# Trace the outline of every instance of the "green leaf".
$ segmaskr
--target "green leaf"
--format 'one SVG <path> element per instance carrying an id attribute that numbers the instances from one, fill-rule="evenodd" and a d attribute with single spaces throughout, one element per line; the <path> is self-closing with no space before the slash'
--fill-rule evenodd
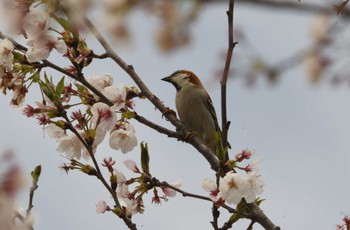
<path id="1" fill-rule="evenodd" d="M 32 180 L 33 178 L 33 183 L 35 186 L 38 182 L 41 172 L 41 165 L 36 166 L 35 169 L 31 172 Z"/>
<path id="2" fill-rule="evenodd" d="M 126 111 L 122 113 L 122 119 L 131 119 L 135 117 L 135 112 L 127 111 Z"/>
<path id="3" fill-rule="evenodd" d="M 238 221 L 241 217 L 239 214 L 235 214 L 231 215 L 230 219 L 232 223 L 234 223 Z"/>
<path id="4" fill-rule="evenodd" d="M 45 95 L 52 101 L 54 101 L 54 96 L 50 88 L 51 87 L 49 87 L 44 83 L 40 83 L 41 89 L 44 94 Z"/>
<path id="5" fill-rule="evenodd" d="M 150 159 L 149 156 L 148 147 L 147 143 L 141 142 L 140 146 L 141 148 L 141 163 L 142 171 L 148 174 L 149 174 L 149 163 Z"/>
<path id="6" fill-rule="evenodd" d="M 71 31 L 70 24 L 68 20 L 57 16 L 55 15 L 52 17 L 67 31 Z"/>
<path id="7" fill-rule="evenodd" d="M 78 92 L 82 94 L 82 93 L 87 92 L 88 92 L 87 88 L 84 86 L 77 83 L 75 83 L 75 85 L 77 88 Z"/>
<path id="8" fill-rule="evenodd" d="M 221 133 L 220 131 L 216 131 L 214 136 L 216 147 L 216 153 L 218 158 L 222 163 L 225 159 L 225 156 L 228 149 L 229 148 L 223 148 L 222 142 Z"/>
<path id="9" fill-rule="evenodd" d="M 65 86 L 64 83 L 64 77 L 62 77 L 60 81 L 58 83 L 56 87 L 56 95 L 60 96 L 61 95 L 63 91 Z"/>
<path id="10" fill-rule="evenodd" d="M 38 83 L 40 80 L 40 71 L 36 71 L 30 78 L 34 83 Z"/>

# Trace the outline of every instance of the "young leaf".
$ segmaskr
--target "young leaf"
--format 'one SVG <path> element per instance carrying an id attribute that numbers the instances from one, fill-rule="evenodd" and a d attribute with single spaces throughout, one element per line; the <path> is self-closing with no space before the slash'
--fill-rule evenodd
<path id="1" fill-rule="evenodd" d="M 149 173 L 149 160 L 150 160 L 148 151 L 148 147 L 147 143 L 141 142 L 140 146 L 141 148 L 141 165 L 143 172 L 147 173 L 148 175 Z"/>
<path id="2" fill-rule="evenodd" d="M 64 85 L 64 77 L 62 77 L 60 81 L 58 83 L 56 87 L 56 95 L 60 96 L 61 95 L 63 91 L 65 86 Z"/>
<path id="3" fill-rule="evenodd" d="M 63 18 L 59 17 L 55 15 L 52 17 L 65 29 L 63 30 L 70 31 L 71 31 L 70 26 L 70 25 L 69 21 Z"/>

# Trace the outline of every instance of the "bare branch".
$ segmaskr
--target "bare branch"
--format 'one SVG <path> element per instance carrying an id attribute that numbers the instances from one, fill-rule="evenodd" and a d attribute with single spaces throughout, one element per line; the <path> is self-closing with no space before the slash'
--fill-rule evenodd
<path id="1" fill-rule="evenodd" d="M 229 4 L 229 8 L 227 12 L 228 20 L 228 48 L 226 58 L 225 65 L 222 78 L 220 82 L 221 86 L 221 99 L 222 121 L 222 139 L 223 145 L 225 148 L 228 144 L 228 132 L 229 124 L 227 118 L 227 96 L 226 92 L 227 86 L 227 81 L 229 73 L 231 62 L 234 47 L 235 47 L 236 43 L 234 42 L 233 19 L 234 4 L 234 0 L 230 0 Z M 225 157 L 228 158 L 228 156 Z"/>

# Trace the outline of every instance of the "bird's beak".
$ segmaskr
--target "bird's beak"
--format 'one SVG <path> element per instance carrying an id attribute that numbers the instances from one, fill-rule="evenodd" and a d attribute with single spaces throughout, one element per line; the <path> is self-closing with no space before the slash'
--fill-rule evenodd
<path id="1" fill-rule="evenodd" d="M 167 76 L 169 77 L 165 77 L 160 80 L 162 80 L 168 82 L 172 82 L 172 76 Z"/>

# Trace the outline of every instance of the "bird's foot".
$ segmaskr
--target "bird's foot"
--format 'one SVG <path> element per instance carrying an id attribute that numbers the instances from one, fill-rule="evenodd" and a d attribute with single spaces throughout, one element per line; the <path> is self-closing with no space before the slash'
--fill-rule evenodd
<path id="1" fill-rule="evenodd" d="M 168 107 L 166 109 L 162 114 L 162 118 L 167 116 L 167 114 L 173 114 L 176 118 L 176 112 Z"/>

